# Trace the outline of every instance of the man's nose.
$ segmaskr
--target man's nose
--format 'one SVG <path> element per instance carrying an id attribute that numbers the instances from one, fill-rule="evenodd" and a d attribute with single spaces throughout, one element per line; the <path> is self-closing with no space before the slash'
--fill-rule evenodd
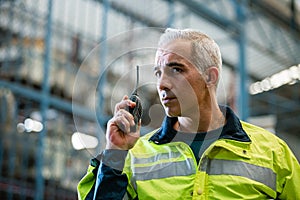
<path id="1" fill-rule="evenodd" d="M 160 77 L 158 78 L 157 82 L 157 86 L 159 90 L 170 90 L 172 86 L 172 83 L 170 79 L 166 73 L 162 72 Z"/>

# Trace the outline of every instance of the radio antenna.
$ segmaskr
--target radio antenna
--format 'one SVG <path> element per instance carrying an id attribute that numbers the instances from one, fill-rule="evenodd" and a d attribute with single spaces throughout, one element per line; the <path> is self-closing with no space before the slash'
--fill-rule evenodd
<path id="1" fill-rule="evenodd" d="M 135 88 L 129 99 L 134 102 L 135 102 L 136 105 L 132 108 L 133 107 L 128 106 L 128 110 L 130 114 L 134 117 L 135 126 L 130 127 L 130 132 L 136 132 L 138 125 L 139 122 L 142 116 L 143 111 L 141 102 L 140 98 L 139 98 L 137 93 L 139 81 L 139 67 L 137 64 L 136 69 L 136 83 Z"/>
<path id="2" fill-rule="evenodd" d="M 139 82 L 139 67 L 137 64 L 136 69 L 136 81 L 135 88 L 133 94 L 137 95 L 137 91 Z"/>

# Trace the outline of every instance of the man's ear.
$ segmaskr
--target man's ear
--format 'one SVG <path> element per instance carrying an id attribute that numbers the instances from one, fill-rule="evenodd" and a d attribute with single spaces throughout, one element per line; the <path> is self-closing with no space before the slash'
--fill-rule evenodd
<path id="1" fill-rule="evenodd" d="M 208 67 L 210 68 L 206 69 L 205 74 L 206 82 L 208 86 L 212 85 L 216 85 L 218 81 L 219 77 L 219 71 L 217 67 Z"/>

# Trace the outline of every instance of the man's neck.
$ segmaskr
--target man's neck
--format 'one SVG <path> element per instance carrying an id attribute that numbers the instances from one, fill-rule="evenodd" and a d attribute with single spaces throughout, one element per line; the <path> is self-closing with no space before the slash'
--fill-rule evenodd
<path id="1" fill-rule="evenodd" d="M 178 117 L 178 122 L 174 125 L 174 129 L 179 131 L 186 132 L 194 133 L 201 132 L 206 132 L 217 129 L 221 127 L 226 123 L 226 119 L 219 107 L 215 108 L 217 109 L 206 110 L 201 112 L 200 116 L 196 117 Z"/>

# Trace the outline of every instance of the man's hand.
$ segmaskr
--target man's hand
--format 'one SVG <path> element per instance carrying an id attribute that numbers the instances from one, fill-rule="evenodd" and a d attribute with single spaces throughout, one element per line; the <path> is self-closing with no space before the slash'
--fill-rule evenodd
<path id="1" fill-rule="evenodd" d="M 116 104 L 113 118 L 108 121 L 106 135 L 107 144 L 106 145 L 106 149 L 113 149 L 128 150 L 132 148 L 133 147 L 140 136 L 140 132 L 141 122 L 139 122 L 136 132 L 130 132 L 130 127 L 136 125 L 133 116 L 125 109 L 129 106 L 130 107 L 134 107 L 136 103 L 129 100 L 128 96 L 124 96 L 121 102 L 120 102 Z"/>

